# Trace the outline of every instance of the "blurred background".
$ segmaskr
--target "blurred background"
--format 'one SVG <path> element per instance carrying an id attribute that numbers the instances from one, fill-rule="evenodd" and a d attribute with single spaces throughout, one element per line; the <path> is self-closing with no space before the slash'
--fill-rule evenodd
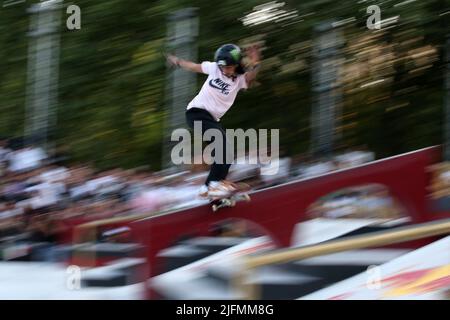
<path id="1" fill-rule="evenodd" d="M 434 145 L 444 144 L 444 160 L 450 160 L 447 145 L 450 141 L 450 17 L 450 2 L 446 0 L 370 0 L 246 1 L 116 0 L 95 2 L 83 0 L 57 1 L 1 0 L 0 17 L 0 243 L 46 243 L 33 251 L 35 261 L 58 261 L 60 253 L 53 244 L 70 241 L 72 225 L 101 219 L 159 212 L 204 203 L 195 197 L 207 174 L 208 167 L 203 165 L 173 167 L 170 162 L 170 133 L 175 128 L 184 127 L 184 110 L 204 82 L 205 76 L 168 68 L 163 55 L 168 52 L 197 62 L 213 60 L 214 51 L 222 44 L 235 43 L 243 47 L 256 43 L 262 46 L 262 68 L 253 89 L 240 93 L 234 105 L 222 120 L 225 128 L 280 129 L 280 173 L 275 176 L 261 176 L 259 165 L 232 166 L 230 179 L 250 182 L 255 189 L 313 176 Z M 310 210 L 311 217 L 394 218 L 405 216 L 404 210 L 391 199 L 388 191 L 379 186 L 366 186 L 362 188 L 343 190 L 318 201 Z M 450 209 L 448 167 L 440 167 L 433 191 L 436 198 L 447 197 L 447 202 L 437 204 Z M 378 5 L 381 11 L 380 30 L 367 28 L 369 5 Z M 4 261 L 24 256 L 18 248 L 3 254 Z M 72 29 L 75 9 L 67 10 L 72 5 L 79 7 L 79 28 Z"/>
<path id="2" fill-rule="evenodd" d="M 449 2 L 444 0 L 412 1 L 349 1 L 338 2 L 332 1 L 291 1 L 277 2 L 251 1 L 195 2 L 196 9 L 185 20 L 196 19 L 197 26 L 185 31 L 191 35 L 182 54 L 190 55 L 198 61 L 211 60 L 216 49 L 222 44 L 230 42 L 240 44 L 261 41 L 264 45 L 263 69 L 255 88 L 239 95 L 235 105 L 223 120 L 225 126 L 231 128 L 280 128 L 281 145 L 286 154 L 292 156 L 307 153 L 311 150 L 313 125 L 312 116 L 315 96 L 332 86 L 334 91 L 335 125 L 333 134 L 337 135 L 334 150 L 365 147 L 381 158 L 442 142 L 445 94 L 445 50 L 449 24 Z M 168 36 L 174 23 L 170 18 L 178 10 L 195 6 L 191 1 L 111 1 L 95 4 L 80 0 L 62 4 L 56 14 L 60 20 L 54 31 L 54 37 L 42 44 L 54 46 L 52 61 L 47 63 L 54 68 L 57 88 L 47 126 L 47 138 L 54 150 L 69 157 L 71 162 L 88 162 L 100 169 L 129 168 L 146 165 L 157 171 L 162 165 L 164 119 L 170 108 L 173 95 L 167 87 L 170 78 L 162 54 L 176 41 Z M 34 3 L 30 0 L 10 5 L 4 0 L 1 12 L 1 70 L 1 116 L 0 135 L 5 138 L 21 140 L 27 131 L 27 117 L 35 116 L 33 111 L 28 111 L 27 91 L 32 81 L 34 45 L 40 35 L 29 34 L 38 27 L 30 24 L 37 14 L 26 10 Z M 370 4 L 380 5 L 382 30 L 369 30 L 365 24 L 370 15 L 365 12 Z M 81 9 L 81 29 L 67 30 L 66 21 L 70 16 L 64 9 L 73 3 Z M 327 74 L 317 79 L 317 65 L 320 60 L 328 60 Z M 205 79 L 200 74 L 189 95 L 194 96 Z M 333 50 L 321 54 L 317 48 L 329 45 Z"/>

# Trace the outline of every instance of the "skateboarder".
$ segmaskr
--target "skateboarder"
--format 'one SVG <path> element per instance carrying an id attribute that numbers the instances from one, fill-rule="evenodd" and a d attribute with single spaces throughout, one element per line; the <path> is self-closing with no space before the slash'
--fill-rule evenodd
<path id="1" fill-rule="evenodd" d="M 204 184 L 201 188 L 199 192 L 200 197 L 207 198 L 217 198 L 226 197 L 238 191 L 239 186 L 227 180 L 226 179 L 231 163 L 226 163 L 226 155 L 227 149 L 226 145 L 225 132 L 221 125 L 220 120 L 225 113 L 231 108 L 238 92 L 242 89 L 247 89 L 256 78 L 260 65 L 260 60 L 261 56 L 259 47 L 255 45 L 251 46 L 245 50 L 248 58 L 250 67 L 246 70 L 243 65 L 242 60 L 243 57 L 241 49 L 236 45 L 232 44 L 226 44 L 218 48 L 214 57 L 214 62 L 205 61 L 199 64 L 190 61 L 184 60 L 172 55 L 168 55 L 167 60 L 172 65 L 190 71 L 209 75 L 197 96 L 188 104 L 186 114 L 186 119 L 189 126 L 194 129 L 194 122 L 197 121 L 201 122 L 202 134 L 207 130 L 213 128 L 221 131 L 223 139 L 223 161 L 215 161 L 211 166 L 209 174 Z"/>

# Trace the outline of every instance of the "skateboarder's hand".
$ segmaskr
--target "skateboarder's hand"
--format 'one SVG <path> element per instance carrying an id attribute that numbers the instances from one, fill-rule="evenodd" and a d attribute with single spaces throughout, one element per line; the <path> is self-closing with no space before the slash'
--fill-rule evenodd
<path id="1" fill-rule="evenodd" d="M 169 55 L 166 55 L 166 59 L 168 64 L 173 67 L 178 67 L 179 65 L 180 59 L 177 57 L 171 54 L 167 54 Z"/>
<path id="2" fill-rule="evenodd" d="M 251 65 L 254 65 L 259 63 L 261 59 L 260 45 L 256 44 L 254 45 L 247 47 L 245 51 Z"/>

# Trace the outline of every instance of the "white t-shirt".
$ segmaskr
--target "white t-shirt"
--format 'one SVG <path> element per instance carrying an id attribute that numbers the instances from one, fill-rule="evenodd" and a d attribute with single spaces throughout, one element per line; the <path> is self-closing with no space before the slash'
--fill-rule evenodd
<path id="1" fill-rule="evenodd" d="M 217 64 L 218 63 L 205 61 L 201 63 L 202 72 L 209 75 L 202 87 L 198 95 L 191 101 L 187 107 L 188 110 L 194 107 L 207 110 L 218 121 L 228 110 L 232 105 L 240 89 L 247 89 L 247 83 L 243 74 L 237 76 L 234 81 L 223 74 Z"/>
<path id="2" fill-rule="evenodd" d="M 7 160 L 7 156 L 11 151 L 11 150 L 6 148 L 0 147 L 0 162 L 2 162 L 6 160 Z"/>
<path id="3" fill-rule="evenodd" d="M 32 208 L 35 209 L 56 204 L 60 200 L 60 196 L 65 190 L 65 185 L 59 182 L 53 183 L 44 182 L 38 185 L 30 187 L 25 190 L 30 191 L 36 191 L 39 193 L 31 199 L 30 203 Z"/>
<path id="4" fill-rule="evenodd" d="M 46 171 L 40 174 L 39 179 L 43 182 L 48 182 L 50 183 L 64 180 L 70 177 L 70 172 L 64 167 L 57 167 L 59 168 L 52 169 L 48 171 Z"/>
<path id="5" fill-rule="evenodd" d="M 34 169 L 40 165 L 42 160 L 46 159 L 46 154 L 42 149 L 37 147 L 38 148 L 27 148 L 16 151 L 9 154 L 8 158 L 11 162 L 9 170 L 13 172 L 30 169 Z"/>

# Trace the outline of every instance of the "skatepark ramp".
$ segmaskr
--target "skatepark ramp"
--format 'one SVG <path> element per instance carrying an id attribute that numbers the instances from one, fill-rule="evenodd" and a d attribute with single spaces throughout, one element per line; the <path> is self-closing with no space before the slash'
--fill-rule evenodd
<path id="1" fill-rule="evenodd" d="M 144 256 L 147 260 L 147 277 L 153 277 L 165 272 L 166 262 L 160 252 L 188 238 L 207 237 L 212 235 L 212 229 L 221 222 L 233 220 L 244 221 L 257 230 L 259 235 L 266 235 L 279 247 L 292 247 L 296 224 L 310 219 L 307 214 L 308 208 L 320 198 L 341 189 L 370 184 L 378 184 L 388 189 L 390 193 L 404 208 L 412 225 L 449 217 L 448 213 L 430 214 L 428 198 L 431 175 L 428 169 L 433 165 L 440 162 L 440 147 L 430 147 L 350 168 L 339 170 L 318 176 L 294 181 L 273 187 L 250 192 L 251 202 L 239 202 L 234 208 L 224 208 L 214 214 L 211 205 L 207 204 L 146 217 L 111 221 L 110 227 L 129 226 L 133 241 L 144 246 Z M 430 243 L 429 239 L 419 237 L 398 247 L 417 248 Z M 83 230 L 87 234 L 91 228 L 106 230 L 109 222 L 102 224 L 93 224 Z"/>
<path id="2" fill-rule="evenodd" d="M 190 237 L 209 236 L 212 227 L 219 222 L 234 219 L 245 221 L 259 230 L 261 234 L 267 235 L 280 247 L 291 247 L 296 223 L 308 220 L 307 211 L 310 206 L 320 198 L 337 190 L 349 187 L 374 183 L 385 186 L 395 198 L 404 208 L 409 217 L 412 224 L 425 222 L 439 218 L 429 214 L 427 196 L 431 176 L 427 169 L 432 165 L 439 162 L 440 147 L 427 148 L 376 161 L 352 168 L 340 170 L 319 176 L 295 181 L 250 193 L 252 201 L 238 203 L 234 208 L 225 208 L 214 214 L 208 204 L 167 213 L 135 221 L 130 224 L 135 240 L 145 245 L 147 249 L 147 255 L 150 267 L 150 275 L 154 276 L 163 272 L 163 263 L 157 259 L 158 252 L 171 246 L 182 238 Z M 426 243 L 422 242 L 410 246 L 416 248 Z"/>
<path id="3" fill-rule="evenodd" d="M 237 287 L 235 291 L 244 293 L 244 297 L 248 299 L 259 299 L 258 289 L 253 281 L 248 281 L 252 271 L 261 267 L 292 262 L 328 254 L 351 250 L 376 247 L 436 236 L 446 235 L 450 234 L 450 219 L 444 219 L 418 225 L 398 228 L 397 230 L 379 232 L 367 235 L 357 236 L 330 241 L 316 245 L 299 248 L 283 249 L 268 253 L 243 258 L 239 264 L 242 268 L 237 274 L 234 283 Z M 449 274 L 445 276 L 450 277 L 450 256 L 449 251 L 444 250 L 442 254 L 444 257 L 444 266 Z"/>

